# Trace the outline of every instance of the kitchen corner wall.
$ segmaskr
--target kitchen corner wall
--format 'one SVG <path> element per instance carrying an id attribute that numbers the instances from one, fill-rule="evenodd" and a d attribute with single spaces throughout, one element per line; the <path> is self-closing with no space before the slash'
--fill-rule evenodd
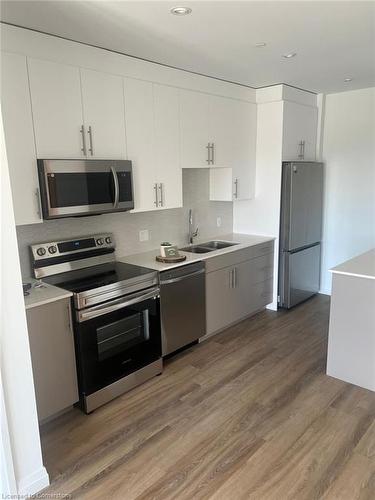
<path id="1" fill-rule="evenodd" d="M 233 204 L 229 202 L 209 202 L 209 169 L 183 169 L 183 208 L 137 213 L 124 212 L 95 216 L 46 221 L 40 224 L 17 226 L 17 234 L 22 276 L 27 277 L 32 275 L 30 260 L 29 245 L 41 242 L 72 238 L 104 232 L 110 232 L 114 234 L 116 245 L 116 253 L 118 257 L 146 251 L 157 248 L 162 241 L 169 241 L 180 246 L 187 244 L 188 224 L 188 210 L 192 207 L 194 218 L 194 227 L 199 226 L 199 238 L 209 238 L 225 234 L 231 233 L 233 229 Z M 139 242 L 139 230 L 150 230 L 150 240 Z M 221 217 L 221 226 L 217 227 L 217 217 Z"/>

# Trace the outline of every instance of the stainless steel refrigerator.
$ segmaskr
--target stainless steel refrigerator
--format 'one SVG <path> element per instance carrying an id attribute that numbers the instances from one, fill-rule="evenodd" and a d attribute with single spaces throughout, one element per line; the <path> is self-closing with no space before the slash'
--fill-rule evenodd
<path id="1" fill-rule="evenodd" d="M 288 309 L 318 293 L 320 284 L 320 269 L 321 247 L 323 182 L 323 164 L 316 162 L 284 162 L 282 166 L 282 182 L 281 205 L 280 234 L 278 306 Z"/>

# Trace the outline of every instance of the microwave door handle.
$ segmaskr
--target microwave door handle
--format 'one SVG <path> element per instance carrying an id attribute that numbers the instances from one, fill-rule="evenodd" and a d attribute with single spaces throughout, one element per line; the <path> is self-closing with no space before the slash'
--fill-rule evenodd
<path id="1" fill-rule="evenodd" d="M 113 204 L 114 209 L 115 208 L 117 208 L 119 201 L 119 185 L 118 180 L 117 173 L 114 167 L 112 166 L 110 167 L 112 174 L 114 183 L 115 191 L 115 196 Z"/>

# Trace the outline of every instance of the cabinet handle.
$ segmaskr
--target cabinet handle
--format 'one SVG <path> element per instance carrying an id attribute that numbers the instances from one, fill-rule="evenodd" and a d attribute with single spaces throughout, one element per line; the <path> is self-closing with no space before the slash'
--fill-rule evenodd
<path id="1" fill-rule="evenodd" d="M 232 290 L 233 289 L 237 287 L 237 277 L 236 268 L 234 268 L 229 271 L 229 286 Z"/>
<path id="2" fill-rule="evenodd" d="M 93 150 L 93 146 L 92 127 L 91 126 L 88 127 L 89 143 L 90 145 L 89 150 L 92 157 L 94 154 Z"/>
<path id="3" fill-rule="evenodd" d="M 82 146 L 81 150 L 84 156 L 88 155 L 87 154 L 86 143 L 85 134 L 84 125 L 82 125 L 80 129 L 80 132 L 82 136 Z"/>
<path id="4" fill-rule="evenodd" d="M 235 178 L 234 183 L 235 188 L 234 195 L 235 198 L 238 199 L 238 178 Z"/>
<path id="5" fill-rule="evenodd" d="M 159 206 L 158 193 L 158 186 L 155 182 L 154 187 L 155 195 L 155 199 L 154 203 L 157 208 Z"/>
<path id="6" fill-rule="evenodd" d="M 36 188 L 35 193 L 35 194 L 37 201 L 37 214 L 41 220 L 42 218 L 43 220 L 43 215 L 41 201 L 39 188 Z"/>
<path id="7" fill-rule="evenodd" d="M 160 193 L 160 197 L 159 206 L 163 207 L 164 205 L 164 196 L 163 187 L 164 187 L 162 183 L 159 184 Z"/>
<path id="8" fill-rule="evenodd" d="M 210 164 L 211 162 L 210 152 L 211 146 L 209 142 L 206 147 L 207 151 L 207 158 L 206 160 L 207 164 Z"/>
<path id="9" fill-rule="evenodd" d="M 215 144 L 213 143 L 211 143 L 211 164 L 215 164 Z"/>
<path id="10" fill-rule="evenodd" d="M 298 153 L 298 157 L 301 159 L 304 159 L 305 153 L 305 140 L 301 140 L 299 144 L 300 150 L 299 155 Z"/>

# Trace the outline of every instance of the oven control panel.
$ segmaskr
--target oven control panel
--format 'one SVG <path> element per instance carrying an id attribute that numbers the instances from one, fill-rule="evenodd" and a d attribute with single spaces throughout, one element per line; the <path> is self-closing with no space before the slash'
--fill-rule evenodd
<path id="1" fill-rule="evenodd" d="M 90 236 L 80 237 L 74 239 L 54 241 L 31 245 L 31 250 L 34 261 L 51 258 L 61 257 L 67 255 L 83 252 L 95 252 L 96 249 L 115 249 L 115 245 L 113 235 L 109 233 L 104 233 Z"/>

